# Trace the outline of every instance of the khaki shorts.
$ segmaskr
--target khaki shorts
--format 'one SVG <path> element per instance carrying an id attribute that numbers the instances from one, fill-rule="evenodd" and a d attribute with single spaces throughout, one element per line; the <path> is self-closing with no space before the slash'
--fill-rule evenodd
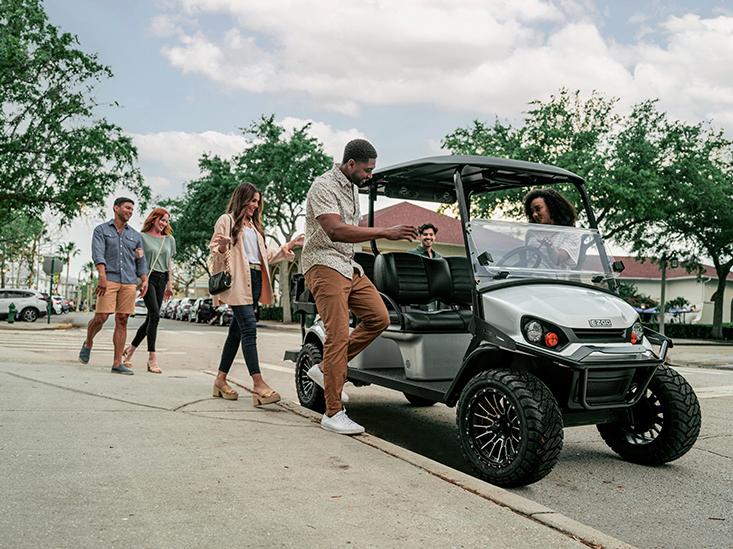
<path id="1" fill-rule="evenodd" d="M 135 284 L 124 284 L 108 281 L 105 294 L 97 297 L 95 312 L 109 314 L 113 313 L 126 314 L 134 314 L 134 309 L 137 289 Z"/>

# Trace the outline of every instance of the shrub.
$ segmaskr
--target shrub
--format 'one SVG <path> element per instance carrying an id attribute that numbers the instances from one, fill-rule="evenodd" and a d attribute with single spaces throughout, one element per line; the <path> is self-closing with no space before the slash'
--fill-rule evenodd
<path id="1" fill-rule="evenodd" d="M 671 338 L 712 340 L 712 325 L 698 324 L 682 324 L 677 323 L 673 324 L 665 324 L 665 335 Z M 733 341 L 733 323 L 723 324 L 723 339 L 729 341 Z M 652 330 L 658 331 L 658 322 L 644 325 Z"/>

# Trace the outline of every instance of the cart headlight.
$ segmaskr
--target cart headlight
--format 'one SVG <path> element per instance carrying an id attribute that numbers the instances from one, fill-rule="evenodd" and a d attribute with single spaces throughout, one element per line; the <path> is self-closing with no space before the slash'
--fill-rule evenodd
<path id="1" fill-rule="evenodd" d="M 541 347 L 554 350 L 559 350 L 566 346 L 568 342 L 566 335 L 561 329 L 554 325 L 538 319 L 530 318 L 524 318 L 521 323 L 523 335 L 528 342 Z"/>
<path id="2" fill-rule="evenodd" d="M 533 343 L 538 343 L 542 340 L 543 332 L 542 325 L 538 321 L 532 320 L 525 325 L 524 333 L 527 340 Z"/>
<path id="3" fill-rule="evenodd" d="M 640 321 L 638 319 L 633 325 L 631 331 L 630 339 L 632 344 L 638 344 L 642 342 L 643 336 L 643 327 Z"/>

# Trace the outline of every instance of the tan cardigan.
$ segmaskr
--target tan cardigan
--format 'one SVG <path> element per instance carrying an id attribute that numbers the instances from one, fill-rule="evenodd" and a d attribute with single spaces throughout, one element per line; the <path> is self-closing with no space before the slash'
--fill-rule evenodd
<path id="1" fill-rule="evenodd" d="M 213 297 L 215 306 L 221 303 L 232 305 L 246 305 L 253 304 L 251 284 L 251 273 L 249 263 L 242 242 L 244 231 L 240 231 L 237 242 L 233 242 L 230 251 L 230 269 L 232 276 L 232 286 L 227 290 Z M 272 291 L 269 270 L 269 264 L 286 260 L 291 261 L 295 258 L 295 254 L 287 250 L 284 245 L 276 249 L 267 248 L 263 236 L 256 230 L 262 271 L 262 288 L 259 302 L 265 304 L 272 303 Z M 217 220 L 209 246 L 212 254 L 212 274 L 223 270 L 225 263 L 225 254 L 220 253 L 218 245 L 213 243 L 218 235 L 230 236 L 232 217 L 228 214 L 223 214 Z"/>

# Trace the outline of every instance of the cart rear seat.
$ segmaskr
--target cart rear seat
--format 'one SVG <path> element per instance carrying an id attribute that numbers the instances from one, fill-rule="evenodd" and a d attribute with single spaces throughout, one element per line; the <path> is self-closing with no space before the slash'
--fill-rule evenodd
<path id="1" fill-rule="evenodd" d="M 471 309 L 456 309 L 432 311 L 411 310 L 405 307 L 412 305 L 423 305 L 438 300 L 448 305 L 465 306 L 471 303 L 471 285 L 470 268 L 466 258 L 432 259 L 415 254 L 402 252 L 382 253 L 375 258 L 374 271 L 374 281 L 377 288 L 392 304 L 397 314 L 397 320 L 401 330 L 412 332 L 467 332 L 472 316 Z"/>

